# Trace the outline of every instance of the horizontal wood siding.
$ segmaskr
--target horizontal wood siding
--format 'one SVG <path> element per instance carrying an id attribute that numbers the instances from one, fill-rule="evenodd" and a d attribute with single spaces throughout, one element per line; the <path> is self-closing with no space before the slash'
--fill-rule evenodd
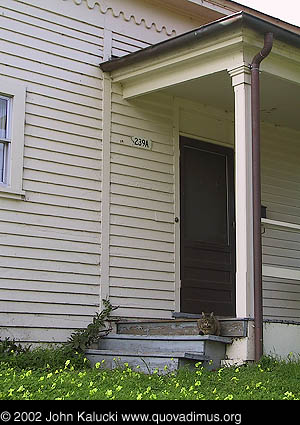
<path id="1" fill-rule="evenodd" d="M 139 39 L 126 35 L 116 32 L 112 32 L 112 56 L 115 57 L 120 57 L 125 55 L 136 51 L 149 46 L 151 45 L 151 43 L 143 41 Z"/>
<path id="2" fill-rule="evenodd" d="M 110 293 L 113 304 L 120 305 L 117 314 L 132 317 L 169 317 L 174 309 L 174 188 L 172 124 L 171 102 L 169 98 L 153 96 L 147 99 L 127 102 L 122 99 L 120 85 L 113 85 L 112 106 L 111 180 L 111 228 L 110 251 Z M 152 150 L 143 149 L 132 146 L 131 136 L 138 136 L 152 140 Z"/>
<path id="3" fill-rule="evenodd" d="M 9 336 L 24 341 L 65 341 L 73 328 L 85 327 L 99 307 L 100 264 L 101 250 L 102 177 L 103 99 L 103 78 L 98 64 L 113 55 L 120 56 L 151 45 L 197 26 L 197 21 L 173 11 L 144 2 L 128 1 L 124 4 L 125 12 L 117 11 L 118 5 L 111 1 L 112 8 L 106 9 L 93 2 L 22 0 L 2 0 L 0 7 L 1 24 L 0 37 L 1 48 L 0 74 L 27 83 L 24 170 L 23 187 L 26 192 L 26 201 L 15 201 L 1 198 L 0 213 L 0 315 L 1 337 Z M 117 90 L 113 95 L 112 127 L 111 236 L 111 295 L 113 301 L 121 306 L 117 314 L 140 316 L 168 316 L 173 309 L 174 278 L 173 201 L 173 152 L 169 114 L 169 107 L 155 101 L 136 106 L 122 101 L 121 91 Z M 153 151 L 147 152 L 126 146 L 128 138 L 137 132 L 146 133 L 153 141 Z M 154 22 L 152 15 L 157 17 L 159 22 Z"/>
<path id="4" fill-rule="evenodd" d="M 273 318 L 285 320 L 291 320 L 300 321 L 300 286 L 299 281 L 286 279 L 282 279 L 274 277 L 263 277 L 263 300 L 264 318 Z"/>
<path id="5" fill-rule="evenodd" d="M 1 337 L 9 336 L 24 341 L 66 341 L 71 329 L 85 327 L 99 307 L 101 199 L 102 87 L 101 74 L 98 65 L 102 58 L 103 28 L 89 21 L 90 14 L 87 7 L 79 8 L 69 1 L 68 14 L 63 15 L 62 0 L 46 2 L 2 0 L 1 5 L 1 49 L 0 64 L 1 74 L 27 82 L 24 170 L 23 187 L 26 192 L 26 201 L 1 200 L 0 217 L 0 265 L 1 269 L 0 290 L 0 315 Z M 80 11 L 86 12 L 81 17 Z"/>
<path id="6" fill-rule="evenodd" d="M 267 207 L 267 218 L 276 221 L 300 224 L 300 171 L 298 158 L 300 154 L 299 133 L 290 130 L 263 126 L 262 131 L 262 204 Z M 267 224 L 264 226 L 263 243 L 263 265 L 283 269 L 300 270 L 300 231 Z M 300 316 L 300 281 L 265 276 L 263 280 L 264 294 L 264 315 L 268 318 L 290 319 L 299 320 Z"/>
<path id="7" fill-rule="evenodd" d="M 175 289 L 174 264 L 175 247 L 174 234 L 174 151 L 172 136 L 172 109 L 171 98 L 151 96 L 146 99 L 131 102 L 123 101 L 121 86 L 113 84 L 112 101 L 110 184 L 110 208 L 109 277 L 110 285 L 109 292 L 112 303 L 119 306 L 115 313 L 120 316 L 131 317 L 169 318 L 174 310 Z M 110 37 L 112 57 L 120 57 L 151 45 L 198 26 L 199 21 L 150 3 L 142 2 L 138 12 L 136 4 L 134 8 L 138 16 L 142 11 L 156 8 L 156 16 L 165 20 L 166 27 L 176 29 L 171 33 L 153 23 L 145 29 L 138 19 L 138 25 L 134 24 L 134 19 L 117 26 L 110 20 L 106 25 L 106 37 Z M 131 147 L 131 139 L 133 135 L 152 139 L 152 151 Z"/>
<path id="8" fill-rule="evenodd" d="M 296 131 L 275 129 L 271 130 L 266 129 L 263 133 L 262 152 L 262 185 L 262 200 L 267 207 L 267 217 L 273 220 L 300 224 L 300 200 L 299 196 L 300 184 L 300 172 L 298 158 L 300 152 L 299 135 Z"/>
<path id="9" fill-rule="evenodd" d="M 1 19 L 0 41 L 1 45 L 0 74 L 27 83 L 24 170 L 23 186 L 26 193 L 25 202 L 1 198 L 0 213 L 0 315 L 1 337 L 9 336 L 24 341 L 65 341 L 72 329 L 85 326 L 99 307 L 99 293 L 101 262 L 101 213 L 102 140 L 103 80 L 99 65 L 104 57 L 124 55 L 193 28 L 199 23 L 167 9 L 161 11 L 166 18 L 166 25 L 176 30 L 169 33 L 153 24 L 148 28 L 142 21 L 126 20 L 122 14 L 102 13 L 96 4 L 90 8 L 85 1 L 79 5 L 72 1 L 54 0 L 43 2 L 39 0 L 2 0 L 0 5 Z M 120 306 L 115 314 L 130 317 L 170 318 L 175 308 L 175 240 L 174 227 L 175 205 L 175 161 L 173 137 L 172 98 L 153 94 L 140 100 L 124 101 L 120 85 L 113 84 L 112 100 L 110 184 L 109 290 L 112 303 Z M 267 206 L 268 219 L 300 224 L 300 208 L 299 135 L 291 131 L 262 126 L 262 203 Z M 182 100 L 180 110 L 179 130 L 185 135 L 229 146 L 234 145 L 234 123 L 230 114 Z M 300 232 L 269 227 L 263 237 L 263 263 L 268 266 L 300 270 Z M 266 317 L 285 318 L 299 318 L 300 305 L 298 280 L 264 277 L 264 311 Z M 152 150 L 132 147 L 131 136 L 147 138 L 152 141 Z"/>

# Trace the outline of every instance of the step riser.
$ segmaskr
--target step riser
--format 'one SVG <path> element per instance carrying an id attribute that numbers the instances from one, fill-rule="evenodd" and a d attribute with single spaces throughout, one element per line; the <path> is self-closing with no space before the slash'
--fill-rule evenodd
<path id="1" fill-rule="evenodd" d="M 127 364 L 133 371 L 137 371 L 145 373 L 152 373 L 157 370 L 159 374 L 164 374 L 172 372 L 177 370 L 181 361 L 177 358 L 156 357 L 144 356 L 139 357 L 137 356 L 119 356 L 117 357 L 112 354 L 102 355 L 93 355 L 87 354 L 86 357 L 91 361 L 92 365 L 100 361 L 101 367 L 110 369 L 123 368 L 127 368 Z M 104 363 L 101 362 L 104 360 Z"/>
<path id="2" fill-rule="evenodd" d="M 117 350 L 132 351 L 133 353 L 150 352 L 156 352 L 161 351 L 165 352 L 184 351 L 196 351 L 194 352 L 204 353 L 204 341 L 193 341 L 167 340 L 163 340 L 141 339 L 137 340 L 133 339 L 123 339 L 113 338 L 106 337 L 100 341 L 99 348 L 107 350 Z"/>

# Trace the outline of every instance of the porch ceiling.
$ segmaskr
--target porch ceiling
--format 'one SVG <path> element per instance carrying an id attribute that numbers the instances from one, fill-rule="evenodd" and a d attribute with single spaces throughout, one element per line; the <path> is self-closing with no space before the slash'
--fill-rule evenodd
<path id="1" fill-rule="evenodd" d="M 300 104 L 300 85 L 277 77 L 265 72 L 261 72 L 261 119 L 265 122 L 280 126 L 288 127 L 300 131 L 300 122 L 299 118 Z M 231 79 L 229 75 L 226 71 L 222 71 L 200 78 L 185 82 L 161 91 L 163 93 L 207 105 L 230 112 L 234 113 L 234 92 L 231 83 Z"/>

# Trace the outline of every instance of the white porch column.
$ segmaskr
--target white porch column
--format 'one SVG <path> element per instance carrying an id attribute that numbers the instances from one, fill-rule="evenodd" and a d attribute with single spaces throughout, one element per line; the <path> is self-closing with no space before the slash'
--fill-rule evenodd
<path id="1" fill-rule="evenodd" d="M 249 68 L 244 65 L 229 71 L 232 81 L 235 97 L 235 189 L 236 211 L 236 313 L 237 317 L 253 317 L 254 313 L 253 300 L 254 296 L 253 289 L 253 211 L 252 188 L 252 143 L 251 120 L 251 76 Z"/>

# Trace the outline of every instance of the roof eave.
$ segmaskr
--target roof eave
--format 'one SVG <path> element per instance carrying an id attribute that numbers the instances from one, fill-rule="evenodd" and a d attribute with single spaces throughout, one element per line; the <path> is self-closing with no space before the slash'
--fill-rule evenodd
<path id="1" fill-rule="evenodd" d="M 221 33 L 236 26 L 243 26 L 251 28 L 260 33 L 272 32 L 275 39 L 300 48 L 300 35 L 262 19 L 242 11 L 232 15 L 227 16 L 218 20 L 202 26 L 199 28 L 173 38 L 148 47 L 120 58 L 114 59 L 101 63 L 100 67 L 103 72 L 110 72 L 135 64 L 143 62 L 145 60 L 160 56 L 166 53 L 180 49 L 186 49 L 204 38 Z"/>

